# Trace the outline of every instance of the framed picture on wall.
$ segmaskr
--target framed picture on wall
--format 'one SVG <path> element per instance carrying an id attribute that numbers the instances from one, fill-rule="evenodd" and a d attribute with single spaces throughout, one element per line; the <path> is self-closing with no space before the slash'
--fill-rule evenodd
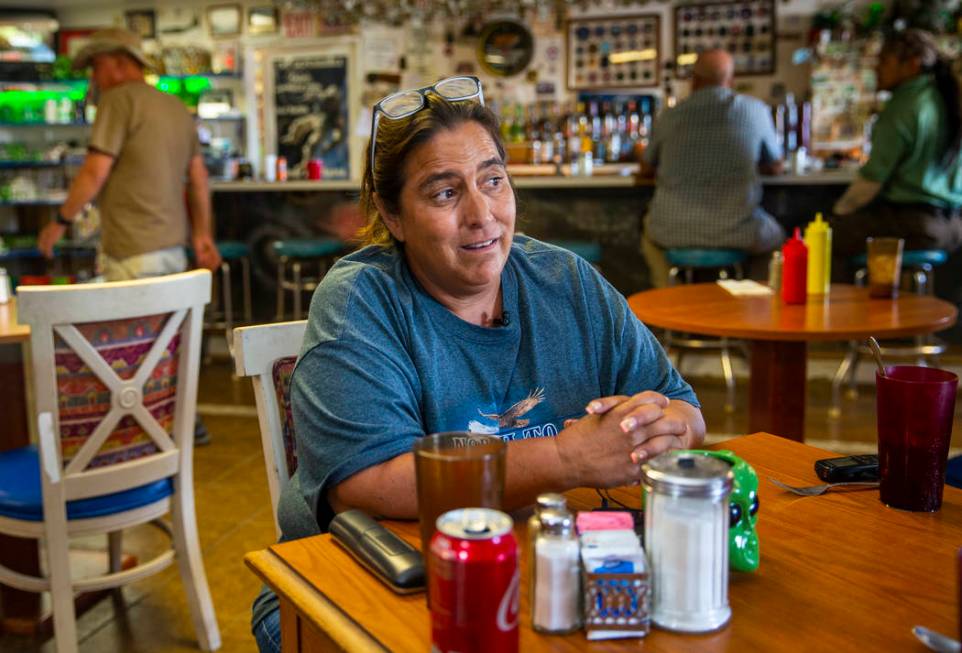
<path id="1" fill-rule="evenodd" d="M 216 5 L 208 7 L 207 11 L 208 27 L 209 32 L 212 37 L 223 37 L 236 36 L 241 33 L 242 13 L 241 8 L 239 4 L 227 4 L 225 5 Z"/>
<path id="2" fill-rule="evenodd" d="M 570 19 L 566 24 L 567 55 L 566 60 L 567 88 L 588 90 L 627 87 L 654 87 L 660 84 L 660 16 L 656 14 L 630 14 L 606 17 Z"/>
<path id="3" fill-rule="evenodd" d="M 133 10 L 125 12 L 125 21 L 128 29 L 138 35 L 142 39 L 152 39 L 156 37 L 156 18 L 155 11 L 150 8 L 145 10 Z"/>
<path id="4" fill-rule="evenodd" d="M 66 55 L 73 58 L 77 52 L 89 42 L 89 36 L 101 28 L 75 28 L 71 29 L 61 29 L 58 33 L 58 54 Z"/>
<path id="5" fill-rule="evenodd" d="M 264 6 L 250 7 L 248 10 L 248 17 L 247 32 L 252 35 L 271 34 L 277 33 L 279 21 L 278 11 L 276 7 L 269 5 Z"/>
<path id="6" fill-rule="evenodd" d="M 698 53 L 710 49 L 726 49 L 734 59 L 735 75 L 766 75 L 775 73 L 776 48 L 775 17 L 775 0 L 740 0 L 736 2 L 721 2 L 681 5 L 674 7 L 674 55 L 678 77 L 687 77 Z"/>
<path id="7" fill-rule="evenodd" d="M 351 177 L 351 138 L 353 131 L 351 105 L 357 91 L 352 88 L 352 53 L 336 47 L 270 55 L 267 62 L 269 78 L 265 87 L 265 94 L 269 100 L 266 112 L 268 123 L 266 134 L 268 150 L 286 158 L 291 179 L 306 179 L 309 160 L 320 159 L 323 163 L 324 179 L 347 179 Z"/>

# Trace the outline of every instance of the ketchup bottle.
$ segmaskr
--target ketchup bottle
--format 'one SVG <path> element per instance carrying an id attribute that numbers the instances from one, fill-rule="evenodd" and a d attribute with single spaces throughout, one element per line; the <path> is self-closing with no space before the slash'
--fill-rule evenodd
<path id="1" fill-rule="evenodd" d="M 800 229 L 796 227 L 793 237 L 787 240 L 782 249 L 783 255 L 782 285 L 781 292 L 782 300 L 787 304 L 804 304 L 806 300 L 807 288 L 807 276 L 808 252 L 805 244 L 801 237 Z"/>

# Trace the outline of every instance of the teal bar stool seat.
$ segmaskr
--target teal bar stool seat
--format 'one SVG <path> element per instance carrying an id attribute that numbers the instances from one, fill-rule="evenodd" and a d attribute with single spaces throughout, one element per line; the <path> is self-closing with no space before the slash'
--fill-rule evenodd
<path id="1" fill-rule="evenodd" d="M 602 249 L 600 244 L 592 241 L 576 240 L 552 240 L 547 242 L 552 245 L 568 250 L 587 261 L 593 265 L 599 266 L 602 256 Z"/>
<path id="2" fill-rule="evenodd" d="M 205 330 L 224 330 L 229 348 L 232 352 L 232 336 L 235 323 L 232 278 L 233 265 L 239 265 L 241 272 L 241 287 L 244 323 L 248 324 L 252 323 L 251 256 L 251 247 L 242 241 L 224 240 L 215 243 L 222 260 L 219 270 L 220 297 L 205 313 Z M 192 248 L 188 246 L 187 251 L 189 259 L 194 260 L 195 256 Z M 219 295 L 215 292 L 214 297 Z"/>
<path id="3" fill-rule="evenodd" d="M 673 248 L 666 250 L 666 257 L 671 267 L 669 271 L 669 285 L 679 284 L 679 278 L 683 277 L 682 283 L 693 283 L 696 270 L 715 271 L 718 279 L 727 279 L 732 271 L 737 279 L 743 278 L 742 264 L 747 258 L 745 251 L 730 249 L 698 248 Z M 677 334 L 666 330 L 664 337 L 666 350 L 675 349 L 677 353 L 676 367 L 680 371 L 685 351 L 692 350 L 719 350 L 723 375 L 726 386 L 726 400 L 724 408 L 728 412 L 735 412 L 736 386 L 731 357 L 731 351 L 734 346 L 744 350 L 744 343 L 726 338 L 718 338 L 688 334 Z"/>
<path id="4" fill-rule="evenodd" d="M 293 320 L 303 319 L 303 294 L 314 290 L 326 272 L 347 246 L 343 241 L 333 238 L 322 238 L 318 239 L 300 239 L 278 240 L 271 245 L 278 262 L 277 275 L 277 305 L 276 320 L 285 320 L 285 294 L 290 291 L 293 295 Z M 316 276 L 304 276 L 304 265 L 316 263 L 318 267 Z M 288 277 L 288 267 L 290 267 L 290 274 Z"/>
<path id="5" fill-rule="evenodd" d="M 902 261 L 902 277 L 900 287 L 919 295 L 934 294 L 934 269 L 946 263 L 949 257 L 947 251 L 935 249 L 903 250 Z M 932 334 L 916 335 L 909 340 L 894 340 L 880 342 L 880 349 L 885 359 L 914 359 L 917 365 L 938 364 L 938 358 L 946 349 L 946 344 Z M 833 378 L 831 404 L 829 410 L 829 417 L 838 418 L 841 413 L 841 390 L 847 376 L 848 395 L 851 399 L 857 397 L 857 369 L 862 358 L 872 356 L 872 351 L 866 343 L 855 340 L 849 341 L 848 350 Z M 863 253 L 849 258 L 850 264 L 858 269 L 855 275 L 855 285 L 864 286 L 867 280 L 867 254 Z"/>

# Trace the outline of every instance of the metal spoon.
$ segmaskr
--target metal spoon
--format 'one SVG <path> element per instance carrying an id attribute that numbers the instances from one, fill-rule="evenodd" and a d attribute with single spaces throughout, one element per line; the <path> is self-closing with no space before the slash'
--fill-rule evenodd
<path id="1" fill-rule="evenodd" d="M 958 641 L 922 626 L 915 626 L 912 630 L 915 636 L 925 645 L 931 650 L 940 653 L 960 653 L 962 646 Z"/>
<path id="2" fill-rule="evenodd" d="M 872 350 L 878 369 L 879 376 L 883 378 L 886 376 L 879 345 L 875 338 L 870 336 L 868 339 L 869 344 Z"/>

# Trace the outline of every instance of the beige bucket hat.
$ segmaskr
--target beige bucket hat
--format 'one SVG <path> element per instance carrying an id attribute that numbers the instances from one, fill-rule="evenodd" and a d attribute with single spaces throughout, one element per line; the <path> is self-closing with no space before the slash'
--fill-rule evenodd
<path id="1" fill-rule="evenodd" d="M 112 27 L 99 30 L 91 35 L 89 42 L 78 51 L 72 65 L 73 69 L 81 69 L 89 66 L 92 58 L 97 55 L 118 52 L 125 52 L 148 68 L 149 62 L 143 51 L 140 37 L 131 31 L 121 28 Z"/>

